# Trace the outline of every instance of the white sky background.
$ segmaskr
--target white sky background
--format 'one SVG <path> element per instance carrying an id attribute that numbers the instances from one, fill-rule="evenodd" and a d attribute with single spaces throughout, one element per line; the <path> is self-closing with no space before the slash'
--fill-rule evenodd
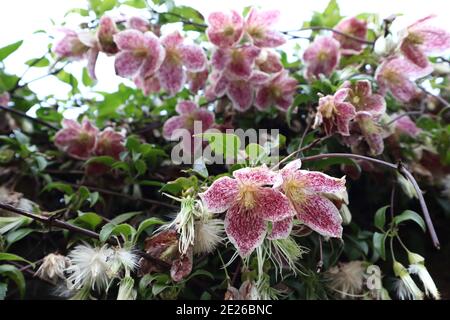
<path id="1" fill-rule="evenodd" d="M 86 0 L 0 0 L 0 47 L 4 46 L 22 39 L 25 40 L 23 46 L 5 61 L 7 71 L 19 75 L 26 69 L 25 61 L 43 55 L 47 49 L 47 36 L 37 34 L 33 35 L 34 31 L 42 29 L 49 30 L 55 30 L 52 20 L 59 26 L 64 20 L 75 27 L 79 21 L 74 19 L 77 15 L 72 15 L 72 20 L 63 17 L 70 8 L 86 7 Z M 176 4 L 188 5 L 197 9 L 206 17 L 210 12 L 219 10 L 234 9 L 241 11 L 245 6 L 254 5 L 267 9 L 277 9 L 281 11 L 281 20 L 278 26 L 278 30 L 290 30 L 299 28 L 303 22 L 310 19 L 313 11 L 322 11 L 326 6 L 329 0 L 194 0 L 175 0 Z M 440 14 L 440 18 L 446 27 L 450 30 L 450 1 L 443 0 L 339 0 L 342 15 L 349 16 L 365 12 L 378 13 L 381 18 L 386 17 L 393 13 L 402 13 L 410 19 L 420 18 L 432 13 Z M 114 75 L 113 59 L 101 55 L 97 65 L 98 82 L 96 89 L 102 91 L 114 91 L 122 80 Z M 66 85 L 52 77 L 31 84 L 31 89 L 40 95 L 54 94 L 58 97 L 63 98 L 70 88 Z M 45 68 L 34 68 L 27 73 L 25 81 L 35 78 L 45 72 Z M 81 73 L 81 67 L 85 62 L 78 62 L 69 66 L 68 70 L 76 75 Z"/>

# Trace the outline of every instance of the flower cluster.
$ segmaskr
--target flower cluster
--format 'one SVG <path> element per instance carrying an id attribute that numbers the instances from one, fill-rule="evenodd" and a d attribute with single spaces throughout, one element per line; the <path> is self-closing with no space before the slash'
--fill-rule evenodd
<path id="1" fill-rule="evenodd" d="M 62 123 L 63 128 L 58 131 L 55 136 L 55 145 L 61 150 L 65 152 L 70 156 L 76 159 L 86 160 L 93 156 L 110 156 L 117 160 L 119 159 L 120 153 L 125 150 L 124 143 L 125 137 L 120 133 L 115 131 L 109 127 L 101 131 L 97 128 L 87 119 L 83 119 L 81 124 L 73 120 L 68 119 L 64 119 Z"/>
<path id="2" fill-rule="evenodd" d="M 342 203 L 347 202 L 347 194 L 345 186 L 345 178 L 337 179 L 318 172 L 312 172 L 305 170 L 299 170 L 301 165 L 300 160 L 294 160 L 277 173 L 264 166 L 253 168 L 243 168 L 233 172 L 233 178 L 227 177 L 218 178 L 204 193 L 199 194 L 206 209 L 213 213 L 220 213 L 226 211 L 225 222 L 225 230 L 230 240 L 237 249 L 241 256 L 247 256 L 260 246 L 266 237 L 271 240 L 287 238 L 292 230 L 294 217 L 321 235 L 340 238 L 342 234 L 341 217 L 337 208 Z"/>
<path id="3" fill-rule="evenodd" d="M 447 31 L 434 26 L 431 23 L 435 16 L 431 15 L 421 19 L 410 25 L 404 30 L 400 31 L 400 40 L 397 47 L 391 53 L 381 64 L 377 69 L 375 76 L 382 95 L 388 91 L 398 100 L 402 102 L 408 102 L 417 97 L 419 91 L 414 81 L 430 74 L 433 69 L 428 60 L 428 55 L 432 55 L 442 53 L 450 48 L 450 33 Z"/>
<path id="4" fill-rule="evenodd" d="M 215 12 L 209 15 L 207 34 L 209 40 L 215 47 L 211 60 L 212 68 L 209 78 L 209 84 L 206 90 L 206 95 L 210 100 L 226 95 L 232 102 L 235 109 L 239 111 L 247 111 L 253 104 L 260 110 L 265 110 L 271 106 L 275 106 L 282 111 L 286 111 L 292 103 L 297 84 L 296 80 L 289 76 L 288 72 L 284 70 L 279 57 L 272 49 L 284 44 L 285 40 L 280 32 L 272 30 L 272 26 L 279 20 L 279 11 L 260 11 L 252 8 L 245 20 L 236 10 L 229 13 Z"/>
<path id="5" fill-rule="evenodd" d="M 327 96 L 320 98 L 315 120 L 314 127 L 323 126 L 326 134 L 338 133 L 343 136 L 346 142 L 351 145 L 357 145 L 362 137 L 369 146 L 371 153 L 376 155 L 381 154 L 384 148 L 383 137 L 383 131 L 377 123 L 386 110 L 386 104 L 384 99 L 381 95 L 372 93 L 371 83 L 367 80 L 359 80 L 354 83 L 347 81 L 342 86 L 333 96 Z"/>

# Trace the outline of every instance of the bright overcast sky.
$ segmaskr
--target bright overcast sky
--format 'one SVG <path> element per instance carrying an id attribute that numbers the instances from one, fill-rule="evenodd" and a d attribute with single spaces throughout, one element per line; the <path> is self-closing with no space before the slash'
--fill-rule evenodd
<path id="1" fill-rule="evenodd" d="M 47 41 L 42 35 L 31 35 L 34 31 L 42 29 L 51 30 L 56 29 L 51 23 L 52 19 L 58 26 L 64 19 L 64 15 L 70 8 L 85 7 L 85 0 L 1 0 L 0 9 L 1 14 L 0 25 L 1 34 L 0 39 L 0 47 L 24 38 L 25 42 L 20 50 L 6 60 L 7 71 L 18 74 L 25 70 L 24 62 L 32 58 L 38 57 L 45 52 Z M 329 0 L 219 0 L 175 0 L 176 4 L 182 4 L 194 7 L 206 16 L 212 11 L 234 8 L 238 10 L 250 5 L 254 5 L 270 9 L 280 9 L 282 18 L 278 26 L 279 30 L 290 30 L 300 27 L 303 22 L 311 17 L 312 11 L 320 11 L 324 9 Z M 450 0 L 365 0 L 340 0 L 341 15 L 348 16 L 364 12 L 378 13 L 382 17 L 386 17 L 393 13 L 402 13 L 412 18 L 421 17 L 433 13 L 442 13 L 441 17 L 450 30 Z M 97 72 L 99 80 L 97 86 L 98 90 L 114 91 L 120 80 L 114 74 L 113 61 L 102 56 L 98 64 Z M 32 84 L 31 88 L 37 93 L 46 94 L 52 93 L 63 97 L 67 89 L 57 79 L 46 79 Z M 27 80 L 32 79 L 45 70 L 34 70 L 27 75 Z M 80 71 L 79 65 L 70 66 L 75 73 Z"/>

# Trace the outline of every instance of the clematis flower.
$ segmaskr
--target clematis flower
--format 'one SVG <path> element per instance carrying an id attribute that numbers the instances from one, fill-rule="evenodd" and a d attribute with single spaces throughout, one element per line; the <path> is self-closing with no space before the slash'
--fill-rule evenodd
<path id="1" fill-rule="evenodd" d="M 254 67 L 255 59 L 259 56 L 261 49 L 257 47 L 250 45 L 244 45 L 240 47 L 228 48 L 225 49 L 219 48 L 213 53 L 212 60 L 212 64 L 214 68 L 218 71 L 222 71 L 228 78 L 232 78 L 246 80 L 251 77 Z"/>
<path id="2" fill-rule="evenodd" d="M 208 27 L 206 33 L 210 42 L 219 47 L 224 48 L 230 47 L 234 45 L 239 42 L 243 35 L 244 29 L 244 19 L 239 13 L 233 10 L 228 14 L 220 12 L 214 12 L 209 15 L 208 20 Z"/>
<path id="3" fill-rule="evenodd" d="M 260 71 L 267 73 L 277 73 L 283 70 L 283 66 L 280 60 L 280 56 L 276 53 L 272 51 L 268 50 L 262 50 L 260 54 L 256 60 L 256 64 Z"/>
<path id="4" fill-rule="evenodd" d="M 149 94 L 158 92 L 161 90 L 161 86 L 159 78 L 155 75 L 152 75 L 145 78 L 138 76 L 134 78 L 134 82 L 137 87 L 143 91 L 144 95 L 148 96 Z"/>
<path id="5" fill-rule="evenodd" d="M 416 126 L 416 124 L 412 121 L 410 117 L 405 115 L 395 121 L 395 130 L 400 133 L 403 134 L 413 137 L 417 136 L 422 130 Z M 394 118 L 397 115 L 393 115 Z"/>
<path id="6" fill-rule="evenodd" d="M 150 24 L 147 19 L 145 19 L 141 17 L 135 16 L 131 17 L 127 20 L 127 29 L 134 29 L 139 31 L 143 33 L 148 32 L 146 31 L 151 31 L 151 27 Z"/>
<path id="7" fill-rule="evenodd" d="M 378 94 L 373 94 L 370 82 L 367 80 L 359 80 L 352 84 L 348 81 L 343 84 L 343 88 L 349 88 L 348 97 L 348 101 L 355 107 L 356 113 L 355 118 L 365 139 L 371 150 L 372 154 L 377 155 L 383 152 L 384 146 L 382 132 L 383 134 L 381 127 L 376 123 L 385 112 L 386 110 L 386 103 L 383 97 Z"/>
<path id="8" fill-rule="evenodd" d="M 205 70 L 207 61 L 206 56 L 203 50 L 200 46 L 193 44 L 192 45 L 184 44 L 184 39 L 178 31 L 176 31 L 160 39 L 166 53 L 164 60 L 159 69 L 158 74 L 162 88 L 167 90 L 172 95 L 173 95 L 180 91 L 185 83 L 186 79 L 186 73 L 185 69 L 192 72 L 199 72 Z"/>
<path id="9" fill-rule="evenodd" d="M 205 94 L 209 100 L 213 100 L 216 97 L 220 97 L 226 94 L 233 104 L 233 107 L 237 110 L 243 112 L 249 109 L 253 105 L 255 87 L 266 83 L 270 78 L 268 74 L 255 70 L 248 80 L 229 78 L 225 72 L 213 72 L 210 76 L 210 85 L 206 90 Z"/>
<path id="10" fill-rule="evenodd" d="M 423 292 L 419 289 L 414 281 L 411 277 L 407 270 L 402 264 L 397 261 L 394 261 L 393 268 L 395 275 L 400 278 L 401 284 L 399 283 L 397 286 L 397 294 L 401 300 L 408 299 L 419 300 L 423 300 Z"/>
<path id="11" fill-rule="evenodd" d="M 144 79 L 154 74 L 158 70 L 165 58 L 165 51 L 158 38 L 151 32 L 142 33 L 136 30 L 131 29 L 120 32 L 114 35 L 113 39 L 120 51 L 117 54 L 115 60 L 115 66 L 116 72 L 119 76 L 126 77 L 140 76 Z"/>
<path id="12" fill-rule="evenodd" d="M 176 106 L 176 110 L 179 115 L 175 116 L 171 118 L 166 121 L 163 127 L 163 135 L 165 139 L 170 140 L 174 139 L 174 134 L 176 130 L 181 129 L 187 129 L 192 135 L 194 132 L 194 121 L 201 121 L 203 132 L 210 128 L 213 124 L 215 119 L 214 113 L 204 108 L 200 108 L 196 103 L 189 101 L 182 101 Z"/>
<path id="13" fill-rule="evenodd" d="M 56 253 L 56 254 L 51 253 L 44 257 L 41 265 L 34 275 L 42 279 L 50 281 L 55 284 L 61 279 L 65 279 L 64 271 L 70 264 L 70 260 L 65 256 Z"/>
<path id="14" fill-rule="evenodd" d="M 110 156 L 118 160 L 121 152 L 125 151 L 124 143 L 125 137 L 120 133 L 115 131 L 111 128 L 107 128 L 100 132 L 97 137 L 97 140 L 94 151 L 93 151 L 95 155 L 100 156 Z"/>
<path id="15" fill-rule="evenodd" d="M 289 72 L 285 70 L 281 72 L 272 76 L 271 80 L 265 84 L 262 85 L 256 92 L 256 97 L 255 104 L 257 108 L 262 110 L 266 109 L 272 105 L 275 105 L 279 110 L 286 111 L 290 107 L 293 101 L 297 85 L 297 80 L 289 76 Z"/>
<path id="16" fill-rule="evenodd" d="M 187 72 L 187 80 L 189 84 L 189 88 L 191 92 L 195 94 L 197 92 L 205 87 L 208 77 L 209 73 L 206 67 L 203 71 L 197 72 Z"/>
<path id="17" fill-rule="evenodd" d="M 281 179 L 273 186 L 280 189 L 286 195 L 296 212 L 297 218 L 307 226 L 322 235 L 332 237 L 341 238 L 342 234 L 342 219 L 338 209 L 332 200 L 343 203 L 348 203 L 348 198 L 345 185 L 346 181 L 344 177 L 340 179 L 334 178 L 319 172 L 300 170 L 301 164 L 301 160 L 295 160 L 286 165 L 280 172 Z"/>
<path id="18" fill-rule="evenodd" d="M 286 41 L 282 34 L 282 33 L 270 29 L 275 23 L 279 20 L 280 12 L 277 10 L 260 11 L 252 7 L 245 23 L 245 31 L 252 41 L 255 46 L 260 47 L 268 47 L 272 48 L 277 47 L 285 43 Z"/>
<path id="19" fill-rule="evenodd" d="M 84 160 L 88 159 L 94 149 L 95 148 L 98 130 L 89 120 L 85 119 L 83 120 L 81 125 L 76 121 L 68 119 L 64 119 L 62 123 L 63 128 L 56 133 L 55 138 L 55 145 L 61 150 L 65 152 L 72 157 L 77 159 Z"/>
<path id="20" fill-rule="evenodd" d="M 340 45 L 338 41 L 330 37 L 318 37 L 304 52 L 303 58 L 307 66 L 306 73 L 306 78 L 310 79 L 313 77 L 319 77 L 320 73 L 327 77 L 331 75 L 331 74 L 338 64 L 340 60 Z"/>
<path id="21" fill-rule="evenodd" d="M 86 54 L 90 47 L 83 42 L 80 38 L 78 33 L 75 31 L 67 28 L 63 28 L 59 30 L 64 33 L 64 37 L 57 42 L 54 47 L 53 50 L 58 57 L 63 58 L 70 58 L 78 60 L 84 58 L 85 54 Z"/>
<path id="22" fill-rule="evenodd" d="M 425 261 L 424 257 L 423 257 L 418 254 L 408 251 L 408 259 L 410 264 L 408 270 L 410 274 L 417 274 L 423 285 L 425 290 L 426 295 L 440 301 L 440 294 L 434 282 L 425 265 Z"/>
<path id="23" fill-rule="evenodd" d="M 379 86 L 380 93 L 384 95 L 389 90 L 396 99 L 402 102 L 409 102 L 418 95 L 418 88 L 414 82 L 415 80 L 428 75 L 432 72 L 432 68 L 430 65 L 425 68 L 421 68 L 411 62 L 407 59 L 400 57 L 393 57 L 386 60 L 376 69 L 375 78 Z"/>
<path id="24" fill-rule="evenodd" d="M 4 106 L 4 107 L 8 106 L 10 100 L 10 96 L 8 92 L 2 92 L 4 93 L 0 93 L 0 106 Z"/>
<path id="25" fill-rule="evenodd" d="M 356 115 L 356 111 L 354 106 L 351 103 L 345 102 L 349 94 L 350 89 L 346 88 L 341 88 L 333 96 L 329 95 L 319 99 L 319 106 L 317 107 L 317 111 L 313 128 L 316 128 L 323 124 L 325 132 L 328 134 L 335 132 L 337 132 L 344 136 L 349 136 L 350 134 L 349 129 L 350 121 L 354 119 Z"/>
<path id="26" fill-rule="evenodd" d="M 354 17 L 352 17 L 343 20 L 336 25 L 335 30 L 342 32 L 361 39 L 366 39 L 367 29 L 367 22 L 358 19 Z M 360 42 L 339 34 L 333 32 L 333 37 L 340 43 L 341 47 L 341 52 L 346 55 L 356 54 L 361 52 L 363 44 Z"/>
<path id="27" fill-rule="evenodd" d="M 430 25 L 430 21 L 437 16 L 431 15 L 419 20 L 406 28 L 406 33 L 400 45 L 400 49 L 405 56 L 413 63 L 422 68 L 426 68 L 429 64 L 427 55 L 442 53 L 450 48 L 450 33 L 443 29 Z"/>
<path id="28" fill-rule="evenodd" d="M 220 213 L 226 211 L 225 222 L 225 230 L 231 242 L 237 249 L 240 255 L 244 257 L 250 255 L 255 249 L 261 245 L 267 233 L 269 221 L 275 225 L 279 222 L 288 219 L 292 219 L 294 212 L 286 196 L 279 191 L 267 186 L 273 184 L 276 180 L 277 175 L 265 166 L 254 168 L 245 168 L 237 170 L 232 173 L 234 178 L 226 177 L 222 177 L 213 182 L 206 192 L 199 194 L 206 209 L 212 213 Z M 272 235 L 276 238 L 277 235 Z"/>
<path id="29" fill-rule="evenodd" d="M 118 52 L 118 48 L 114 41 L 114 35 L 119 32 L 115 22 L 112 18 L 107 16 L 103 16 L 99 22 L 99 27 L 97 31 L 97 37 L 99 45 L 100 50 L 108 54 L 114 54 Z"/>

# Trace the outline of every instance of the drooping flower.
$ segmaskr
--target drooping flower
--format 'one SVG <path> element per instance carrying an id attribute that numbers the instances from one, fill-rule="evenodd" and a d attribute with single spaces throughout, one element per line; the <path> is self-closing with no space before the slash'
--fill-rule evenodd
<path id="1" fill-rule="evenodd" d="M 426 68 L 429 64 L 427 55 L 429 55 L 442 53 L 450 48 L 450 33 L 444 29 L 439 28 L 430 24 L 431 20 L 437 16 L 431 15 L 417 21 L 406 28 L 406 31 L 400 45 L 400 49 L 402 52 L 408 59 L 419 67 Z"/>
<path id="2" fill-rule="evenodd" d="M 260 47 L 267 47 L 272 48 L 277 47 L 285 43 L 286 41 L 281 32 L 270 29 L 279 20 L 280 12 L 277 10 L 273 10 L 261 11 L 254 8 L 251 8 L 245 23 L 245 31 L 252 41 L 255 46 Z"/>
<path id="3" fill-rule="evenodd" d="M 134 282 L 135 282 L 133 278 L 129 276 L 126 276 L 121 280 L 119 284 L 119 288 L 117 298 L 117 300 L 136 300 L 137 295 L 137 291 L 134 287 Z"/>
<path id="4" fill-rule="evenodd" d="M 55 136 L 55 144 L 58 148 L 74 158 L 82 160 L 88 159 L 94 149 L 95 148 L 98 130 L 88 119 L 83 119 L 81 125 L 76 121 L 68 119 L 64 119 L 62 123 L 63 128 L 58 131 Z"/>
<path id="5" fill-rule="evenodd" d="M 325 132 L 328 134 L 335 132 L 337 132 L 344 136 L 350 136 L 349 127 L 350 121 L 354 119 L 356 115 L 355 107 L 350 102 L 345 102 L 348 97 L 350 90 L 349 88 L 341 88 L 333 96 L 329 95 L 319 99 L 319 106 L 317 107 L 317 111 L 313 128 L 316 128 L 323 124 Z"/>
<path id="6" fill-rule="evenodd" d="M 134 29 L 139 31 L 143 33 L 148 32 L 146 31 L 151 31 L 151 27 L 149 22 L 148 20 L 138 16 L 132 16 L 134 17 L 130 17 L 127 21 L 127 29 Z"/>
<path id="7" fill-rule="evenodd" d="M 203 193 L 199 194 L 206 209 L 212 213 L 220 213 L 226 211 L 225 222 L 225 230 L 231 242 L 237 249 L 240 255 L 244 257 L 250 255 L 255 249 L 261 245 L 266 235 L 268 227 L 268 222 L 275 223 L 288 219 L 292 219 L 294 212 L 287 198 L 279 191 L 267 186 L 271 185 L 275 182 L 277 175 L 265 166 L 254 168 L 245 168 L 237 170 L 232 173 L 234 178 L 226 177 L 222 177 L 218 179 Z"/>
<path id="8" fill-rule="evenodd" d="M 376 124 L 380 118 L 386 111 L 386 103 L 383 97 L 378 94 L 373 94 L 370 82 L 367 80 L 359 80 L 352 84 L 348 81 L 344 83 L 343 88 L 349 88 L 348 96 L 348 100 L 356 109 L 355 119 L 373 155 L 381 154 L 384 148 L 383 138 L 382 133 L 383 133 L 381 127 Z"/>
<path id="9" fill-rule="evenodd" d="M 423 293 L 417 286 L 405 267 L 400 263 L 398 261 L 394 261 L 393 269 L 396 276 L 400 278 L 402 284 L 397 284 L 397 294 L 400 299 L 404 299 L 423 300 Z"/>
<path id="10" fill-rule="evenodd" d="M 179 115 L 175 116 L 171 118 L 166 121 L 163 127 L 163 135 L 165 139 L 169 140 L 178 139 L 174 135 L 176 130 L 181 129 L 188 130 L 192 135 L 194 132 L 194 126 L 197 121 L 201 123 L 202 128 L 203 132 L 210 128 L 214 124 L 215 116 L 213 112 L 209 111 L 205 108 L 201 108 L 195 103 L 191 101 L 182 101 L 176 106 L 176 110 Z"/>
<path id="11" fill-rule="evenodd" d="M 340 60 L 340 45 L 338 41 L 331 37 L 326 37 L 322 36 L 317 38 L 316 38 L 314 42 L 306 49 L 304 53 L 303 58 L 307 66 L 305 74 L 306 78 L 310 79 L 314 77 L 319 77 L 320 73 L 327 77 L 331 75 L 331 74 L 337 66 Z"/>
<path id="12" fill-rule="evenodd" d="M 205 70 L 198 72 L 187 72 L 187 83 L 188 81 L 190 91 L 195 94 L 200 90 L 204 88 L 206 84 L 208 77 L 209 73 L 206 67 Z"/>
<path id="13" fill-rule="evenodd" d="M 159 92 L 161 89 L 161 84 L 159 79 L 156 74 L 155 74 L 145 78 L 138 76 L 134 78 L 134 82 L 137 87 L 143 91 L 144 95 L 148 96 L 150 94 Z"/>
<path id="14" fill-rule="evenodd" d="M 124 77 L 131 77 L 138 76 L 145 79 L 154 74 L 158 70 L 165 58 L 165 50 L 157 37 L 151 32 L 142 33 L 142 32 L 132 29 L 128 29 L 120 32 L 114 35 L 114 41 L 119 49 L 115 59 L 115 67 L 117 75 Z"/>
<path id="15" fill-rule="evenodd" d="M 86 245 L 79 245 L 70 252 L 68 256 L 70 260 L 71 264 L 65 271 L 71 275 L 68 277 L 69 289 L 79 290 L 83 288 L 87 288 L 99 291 L 108 287 L 109 281 L 110 281 L 108 273 L 109 267 L 108 260 L 112 253 L 112 250 L 106 245 L 102 247 L 93 247 Z"/>
<path id="16" fill-rule="evenodd" d="M 165 58 L 159 69 L 158 74 L 162 88 L 168 91 L 172 95 L 180 91 L 185 83 L 186 79 L 186 70 L 192 72 L 199 72 L 205 70 L 207 61 L 206 56 L 203 50 L 200 46 L 193 44 L 184 44 L 184 39 L 178 31 L 176 31 L 161 38 L 161 42 L 165 49 Z"/>
<path id="17" fill-rule="evenodd" d="M 332 237 L 341 238 L 342 234 L 342 219 L 338 209 L 333 201 L 344 203 L 348 202 L 345 184 L 346 182 L 345 177 L 338 179 L 319 172 L 304 170 L 300 170 L 301 164 L 301 160 L 294 160 L 280 170 L 280 175 L 281 179 L 276 183 L 275 187 L 279 188 L 289 200 L 296 212 L 297 218 L 307 226 L 322 235 Z"/>
<path id="18" fill-rule="evenodd" d="M 252 45 L 244 45 L 240 47 L 226 48 L 219 48 L 214 51 L 212 58 L 212 64 L 215 69 L 222 72 L 227 78 L 244 80 L 248 80 L 252 75 L 256 58 L 260 55 L 261 49 Z"/>
<path id="19" fill-rule="evenodd" d="M 10 99 L 10 96 L 8 92 L 2 92 L 4 93 L 0 93 L 0 106 L 2 106 L 7 107 L 9 103 Z"/>
<path id="20" fill-rule="evenodd" d="M 109 127 L 99 133 L 97 137 L 97 141 L 93 153 L 97 156 L 110 156 L 118 160 L 121 152 L 125 151 L 124 143 L 125 139 L 124 135 L 118 132 L 114 131 L 115 130 Z"/>
<path id="21" fill-rule="evenodd" d="M 425 290 L 426 295 L 430 296 L 437 300 L 441 299 L 440 298 L 440 294 L 438 290 L 425 265 L 425 259 L 421 256 L 417 254 L 408 251 L 408 259 L 410 264 L 408 270 L 412 274 L 417 274 L 423 285 Z"/>
<path id="22" fill-rule="evenodd" d="M 70 260 L 65 256 L 58 254 L 52 254 L 45 256 L 39 269 L 36 271 L 35 276 L 40 277 L 38 278 L 44 279 L 56 284 L 57 281 L 61 279 L 65 279 L 64 271 L 70 264 Z"/>
<path id="23" fill-rule="evenodd" d="M 404 115 L 394 121 L 395 129 L 398 133 L 407 135 L 411 137 L 416 137 L 422 130 L 418 128 L 414 121 L 412 121 L 410 117 L 406 115 Z M 394 118 L 398 116 L 398 115 L 393 114 L 392 117 Z"/>
<path id="24" fill-rule="evenodd" d="M 233 10 L 228 14 L 221 12 L 214 12 L 209 15 L 208 20 L 208 27 L 206 33 L 210 42 L 219 47 L 224 48 L 230 47 L 234 45 L 239 42 L 243 35 L 244 29 L 244 19 L 239 13 Z"/>
<path id="25" fill-rule="evenodd" d="M 328 286 L 334 291 L 339 294 L 342 299 L 350 299 L 354 298 L 361 297 L 363 293 L 365 279 L 366 273 L 366 269 L 363 261 L 352 261 L 345 263 L 341 263 L 337 266 L 330 268 L 326 274 L 326 278 L 329 282 L 328 281 Z"/>
<path id="26" fill-rule="evenodd" d="M 114 278 L 118 276 L 122 269 L 126 275 L 135 270 L 138 265 L 138 256 L 131 250 L 127 248 L 121 247 L 114 247 L 116 248 L 111 248 L 112 250 L 111 254 L 108 259 L 109 267 L 107 273 L 110 278 Z"/>
<path id="27" fill-rule="evenodd" d="M 266 109 L 272 105 L 283 111 L 287 111 L 293 102 L 297 86 L 297 80 L 289 76 L 289 72 L 285 70 L 273 76 L 270 81 L 262 85 L 256 92 L 255 106 L 259 109 L 263 110 Z"/>
<path id="28" fill-rule="evenodd" d="M 428 75 L 432 72 L 432 68 L 430 65 L 424 68 L 419 67 L 407 59 L 400 57 L 393 57 L 385 60 L 376 70 L 375 77 L 379 87 L 380 94 L 384 94 L 389 90 L 396 99 L 402 102 L 409 102 L 418 95 L 418 88 L 414 82 L 415 80 Z"/>
<path id="29" fill-rule="evenodd" d="M 63 28 L 59 30 L 64 33 L 64 37 L 61 38 L 54 46 L 53 50 L 58 57 L 62 58 L 83 59 L 90 47 L 83 42 L 80 38 L 78 33 L 75 31 L 67 28 Z"/>
<path id="30" fill-rule="evenodd" d="M 229 285 L 225 294 L 224 300 L 234 300 L 238 301 L 243 300 L 258 300 L 260 299 L 260 295 L 259 295 L 256 283 L 252 281 L 246 280 L 241 285 L 239 289 L 239 291 L 237 288 L 230 286 Z"/>
<path id="31" fill-rule="evenodd" d="M 114 41 L 114 35 L 119 32 L 115 22 L 111 17 L 107 16 L 103 16 L 99 22 L 99 26 L 97 32 L 97 37 L 99 45 L 100 50 L 108 54 L 114 54 L 118 52 L 117 44 Z"/>
<path id="32" fill-rule="evenodd" d="M 262 50 L 260 54 L 256 60 L 256 64 L 260 71 L 267 73 L 277 73 L 283 70 L 283 66 L 280 59 L 280 56 L 275 52 L 274 51 L 265 49 L 266 50 Z"/>
<path id="33" fill-rule="evenodd" d="M 339 22 L 333 29 L 360 39 L 365 40 L 367 32 L 367 21 L 360 20 L 355 17 L 350 17 Z M 350 38 L 337 33 L 333 33 L 333 37 L 338 40 L 341 46 L 341 52 L 346 55 L 359 53 L 362 49 L 363 44 L 359 41 Z"/>

